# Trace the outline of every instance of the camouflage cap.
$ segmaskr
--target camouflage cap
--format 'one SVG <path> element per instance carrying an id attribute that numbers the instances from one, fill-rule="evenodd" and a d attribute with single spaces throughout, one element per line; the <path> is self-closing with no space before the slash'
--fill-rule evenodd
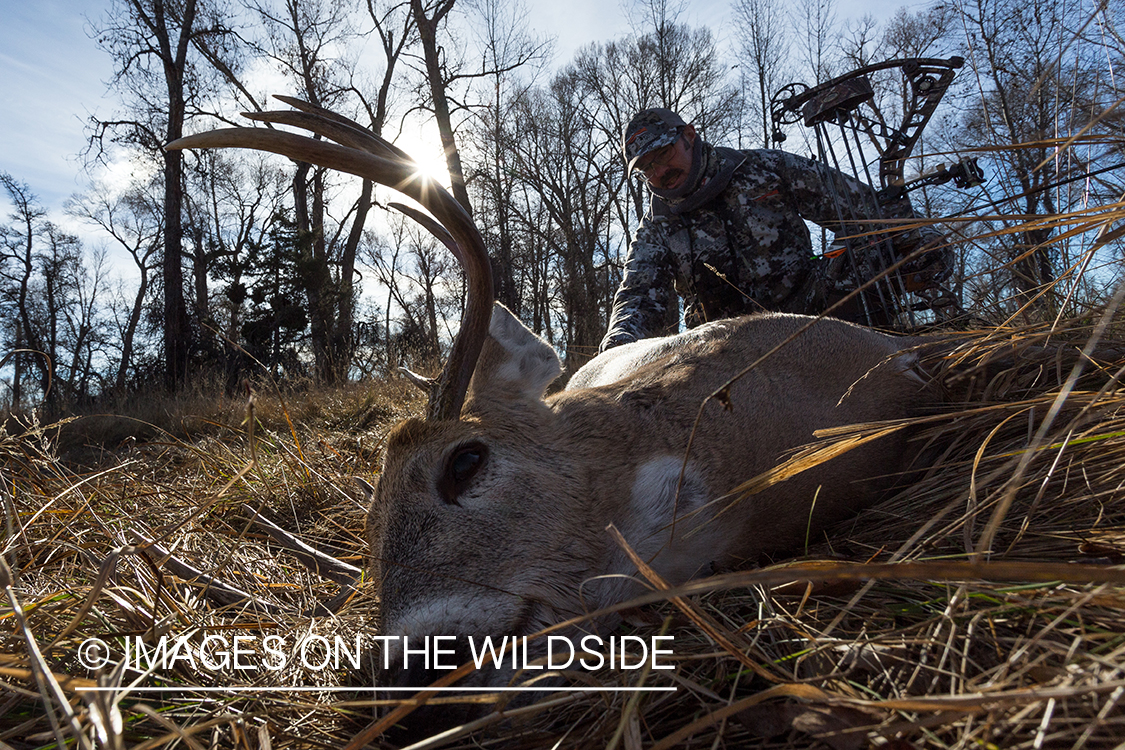
<path id="1" fill-rule="evenodd" d="M 663 147 L 676 142 L 686 123 L 677 113 L 665 108 L 649 108 L 637 113 L 624 129 L 622 137 L 622 151 L 627 163 L 627 173 L 631 173 L 637 161 L 646 154 Z"/>

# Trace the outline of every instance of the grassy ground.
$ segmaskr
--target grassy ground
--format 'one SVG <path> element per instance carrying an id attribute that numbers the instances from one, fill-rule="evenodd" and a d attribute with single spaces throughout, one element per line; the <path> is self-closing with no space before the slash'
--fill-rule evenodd
<path id="1" fill-rule="evenodd" d="M 675 672 L 607 671 L 579 678 L 605 685 L 676 687 L 676 692 L 551 694 L 422 746 L 561 747 L 1093 748 L 1119 747 L 1125 736 L 1125 568 L 1125 398 L 1117 382 L 1122 359 L 1104 343 L 1091 359 L 1077 353 L 1094 332 L 1090 320 L 1063 325 L 1049 337 L 1037 327 L 966 334 L 961 355 L 928 363 L 957 404 L 928 422 L 923 435 L 939 454 L 936 466 L 904 491 L 811 544 L 803 564 L 729 573 L 693 583 L 681 598 L 659 593 L 631 614 L 626 632 L 675 634 Z M 383 434 L 395 420 L 421 407 L 413 390 L 399 382 L 281 396 L 264 390 L 251 400 L 201 393 L 173 404 L 134 401 L 133 416 L 90 417 L 52 426 L 10 424 L 0 438 L 6 528 L 0 642 L 0 748 L 102 743 L 110 747 L 342 747 L 362 735 L 371 746 L 387 746 L 372 700 L 370 665 L 245 671 L 228 664 L 178 661 L 169 670 L 87 670 L 81 662 L 84 641 L 100 637 L 119 659 L 126 645 L 166 635 L 248 637 L 350 637 L 378 630 L 377 607 L 370 583 L 362 584 L 335 616 L 316 615 L 315 606 L 339 594 L 339 585 L 311 573 L 249 521 L 253 508 L 336 557 L 362 566 L 366 504 L 354 477 L 373 477 Z M 214 591 L 168 571 L 152 543 L 244 592 L 250 599 L 223 606 Z M 278 686 L 320 686 L 331 691 L 285 692 Z M 113 692 L 90 693 L 93 685 L 116 686 Z"/>

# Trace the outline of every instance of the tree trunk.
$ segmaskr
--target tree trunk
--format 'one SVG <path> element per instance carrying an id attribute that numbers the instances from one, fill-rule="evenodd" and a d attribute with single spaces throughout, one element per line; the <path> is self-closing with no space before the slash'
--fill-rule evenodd
<path id="1" fill-rule="evenodd" d="M 143 263 L 138 265 L 140 276 L 139 284 L 132 308 L 122 338 L 122 354 L 115 381 L 115 387 L 118 392 L 123 392 L 125 387 L 129 368 L 133 352 L 135 335 L 142 314 L 144 302 L 148 289 L 148 269 Z"/>
<path id="2" fill-rule="evenodd" d="M 441 69 L 436 34 L 439 23 L 453 7 L 455 0 L 443 0 L 435 9 L 432 17 L 426 17 L 422 0 L 411 0 L 411 5 L 423 48 L 423 53 L 435 116 L 451 182 L 452 195 L 471 217 L 472 212 L 459 152 L 455 141 L 449 104 Z"/>
<path id="3" fill-rule="evenodd" d="M 15 347 L 16 351 L 13 357 L 13 364 L 14 370 L 12 388 L 12 411 L 18 413 L 22 407 L 22 395 L 23 361 L 24 354 L 20 351 L 24 346 L 23 339 L 22 324 L 18 319 L 15 323 L 16 332 L 15 335 Z"/>
<path id="4" fill-rule="evenodd" d="M 163 335 L 165 352 L 165 385 L 170 390 L 176 390 L 186 380 L 189 350 L 190 330 L 183 290 L 183 229 L 182 220 L 184 175 L 182 150 L 164 151 L 164 199 L 165 219 L 163 271 L 164 295 Z M 187 52 L 195 24 L 197 0 L 186 0 L 182 9 L 179 37 L 173 50 L 163 0 L 153 0 L 154 25 L 168 92 L 168 119 L 165 143 L 182 138 L 185 115 L 184 84 Z M 139 0 L 133 0 L 139 14 L 145 15 Z"/>
<path id="5" fill-rule="evenodd" d="M 354 329 L 355 305 L 355 286 L 354 282 L 356 257 L 361 240 L 365 223 L 372 202 L 373 182 L 364 179 L 355 216 L 340 259 L 340 275 L 338 285 L 339 303 L 331 341 L 332 367 L 332 380 L 337 381 L 346 380 L 355 349 Z"/>

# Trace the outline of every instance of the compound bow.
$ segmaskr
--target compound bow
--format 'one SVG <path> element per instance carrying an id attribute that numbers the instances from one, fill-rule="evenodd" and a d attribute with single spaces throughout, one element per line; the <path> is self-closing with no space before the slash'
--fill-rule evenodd
<path id="1" fill-rule="evenodd" d="M 883 207 L 902 200 L 908 193 L 919 188 L 953 181 L 960 188 L 980 186 L 985 179 L 976 159 L 961 159 L 951 165 L 942 164 L 923 176 L 907 181 L 904 175 L 906 161 L 964 60 L 960 57 L 896 59 L 866 66 L 812 87 L 796 82 L 783 87 L 772 98 L 770 107 L 776 144 L 786 140 L 782 127 L 800 122 L 815 133 L 819 160 L 856 177 L 872 187 L 876 204 Z M 879 279 L 868 294 L 860 295 L 870 323 L 889 322 L 915 326 L 914 311 L 946 308 L 955 304 L 955 296 L 931 273 L 896 270 L 887 274 L 898 260 L 886 235 L 866 233 L 860 237 L 843 237 L 825 250 L 824 257 L 847 256 L 854 288 L 873 278 Z M 905 95 L 903 120 L 897 128 L 889 125 L 877 106 L 870 76 L 882 70 L 901 70 Z M 847 226 L 846 216 L 855 216 L 854 207 L 844 206 L 837 200 L 841 226 Z M 874 159 L 865 158 L 863 138 L 877 151 Z M 843 169 L 836 148 L 841 146 L 851 169 Z M 871 161 L 878 163 L 878 189 L 871 173 Z M 834 126 L 839 135 L 833 139 L 829 126 Z"/>

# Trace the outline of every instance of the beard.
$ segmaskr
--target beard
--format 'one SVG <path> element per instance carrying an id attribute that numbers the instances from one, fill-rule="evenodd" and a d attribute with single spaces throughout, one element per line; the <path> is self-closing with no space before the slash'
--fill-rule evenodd
<path id="1" fill-rule="evenodd" d="M 676 202 L 681 201 L 698 187 L 702 177 L 705 159 L 703 139 L 697 136 L 694 141 L 692 148 L 692 162 L 689 170 L 670 170 L 660 177 L 660 185 L 649 185 L 652 192 L 661 200 Z"/>
<path id="2" fill-rule="evenodd" d="M 684 170 L 680 169 L 666 171 L 662 176 L 656 187 L 662 190 L 668 190 L 678 183 L 684 174 Z"/>

